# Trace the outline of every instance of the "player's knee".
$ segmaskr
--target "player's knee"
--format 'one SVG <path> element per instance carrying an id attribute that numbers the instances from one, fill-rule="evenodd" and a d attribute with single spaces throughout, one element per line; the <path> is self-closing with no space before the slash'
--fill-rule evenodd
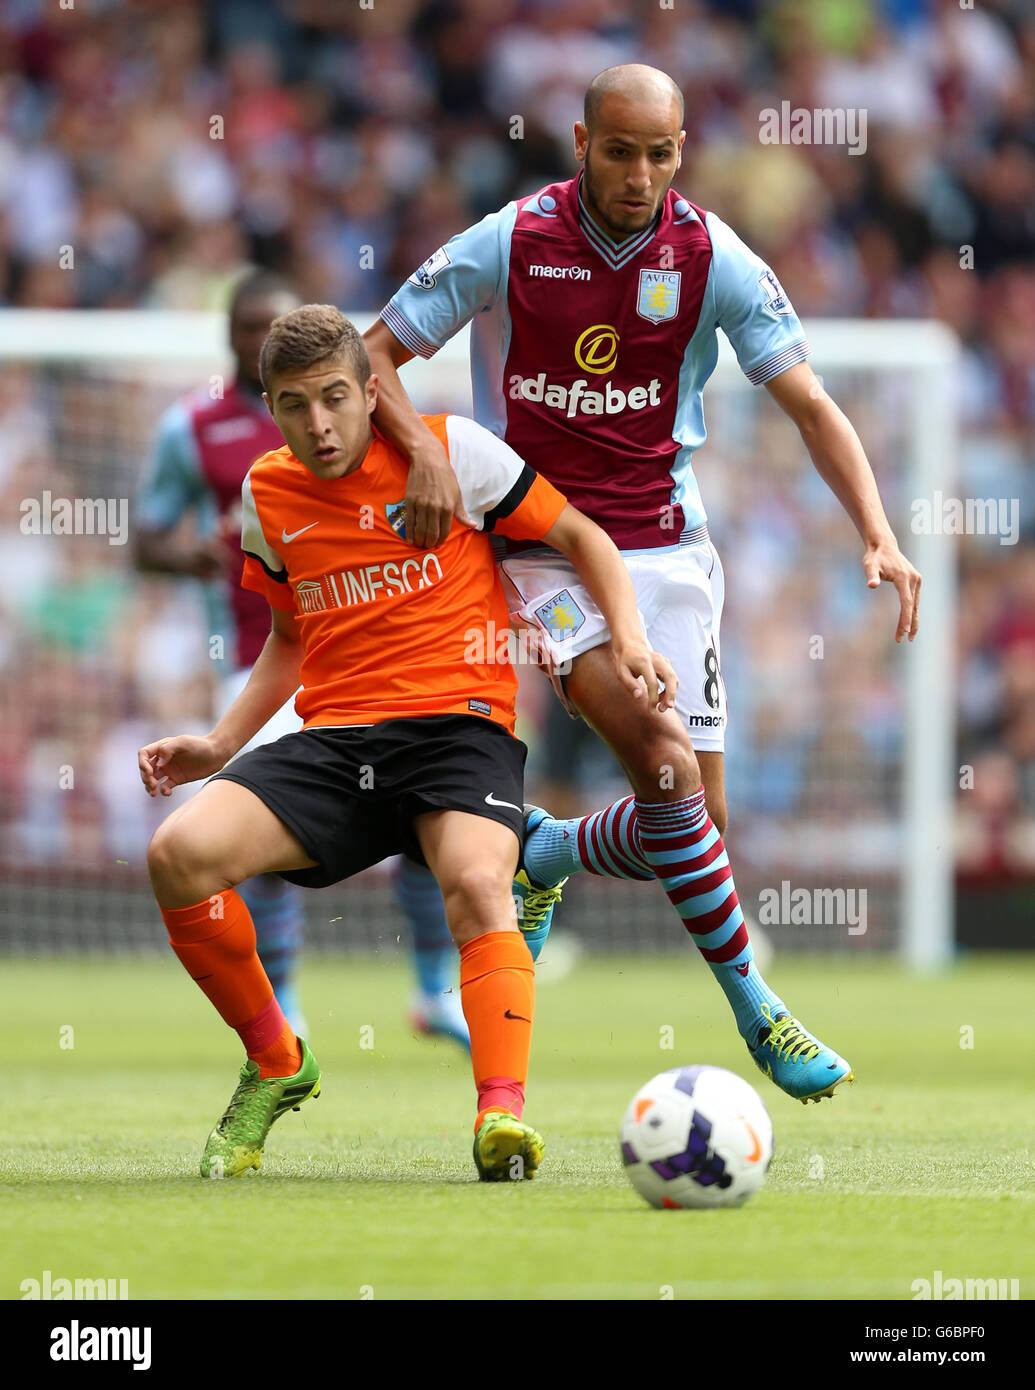
<path id="1" fill-rule="evenodd" d="M 453 880 L 442 887 L 448 923 L 455 940 L 462 945 L 462 939 L 471 939 L 482 931 L 497 929 L 502 925 L 501 919 L 513 915 L 512 879 L 505 868 L 489 864 L 472 863 L 461 869 Z"/>
<path id="2" fill-rule="evenodd" d="M 176 832 L 162 825 L 154 833 L 147 848 L 146 861 L 152 884 L 156 887 L 170 877 L 176 862 Z"/>
<path id="3" fill-rule="evenodd" d="M 688 741 L 683 743 L 669 736 L 650 740 L 642 748 L 636 761 L 635 772 L 638 793 L 641 797 L 657 795 L 659 800 L 676 799 L 690 795 L 701 785 L 700 769 L 694 752 Z"/>
<path id="4" fill-rule="evenodd" d="M 218 874 L 211 837 L 197 833 L 195 829 L 181 819 L 173 823 L 165 823 L 156 830 L 148 847 L 147 862 L 152 883 L 156 890 L 174 886 L 181 887 L 204 880 L 206 885 L 222 876 Z"/>

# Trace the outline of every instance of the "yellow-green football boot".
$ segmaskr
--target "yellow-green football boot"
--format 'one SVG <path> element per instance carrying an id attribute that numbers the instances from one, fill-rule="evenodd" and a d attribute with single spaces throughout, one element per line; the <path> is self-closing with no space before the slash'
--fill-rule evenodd
<path id="1" fill-rule="evenodd" d="M 489 1111 L 477 1131 L 474 1142 L 473 1156 L 480 1180 L 487 1182 L 502 1182 L 535 1178 L 545 1148 L 543 1138 L 530 1126 L 524 1123 L 508 1111 Z"/>
<path id="2" fill-rule="evenodd" d="M 298 1038 L 302 1057 L 300 1069 L 292 1076 L 260 1079 L 258 1064 L 249 1059 L 241 1069 L 239 1083 L 224 1113 L 208 1138 L 200 1165 L 201 1176 L 209 1178 L 235 1177 L 260 1166 L 264 1143 L 273 1123 L 289 1109 L 298 1110 L 304 1101 L 320 1093 L 320 1072 L 318 1063 L 303 1038 Z"/>

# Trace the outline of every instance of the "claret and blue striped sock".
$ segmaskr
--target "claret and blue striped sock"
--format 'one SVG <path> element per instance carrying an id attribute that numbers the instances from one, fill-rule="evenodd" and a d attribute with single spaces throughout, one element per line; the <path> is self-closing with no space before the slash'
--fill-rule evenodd
<path id="1" fill-rule="evenodd" d="M 527 840 L 523 852 L 528 873 L 543 884 L 580 870 L 612 877 L 640 879 L 659 878 L 671 903 L 727 996 L 742 1036 L 753 1045 L 757 1040 L 761 1004 L 767 1003 L 773 1017 L 787 1010 L 757 969 L 723 840 L 708 814 L 703 787 L 689 797 L 674 802 L 649 803 L 630 796 L 588 817 L 544 821 Z"/>
<path id="2" fill-rule="evenodd" d="M 540 823 L 524 843 L 523 856 L 526 871 L 536 883 L 545 887 L 581 869 L 599 875 L 648 881 L 655 877 L 653 870 L 643 857 L 636 837 L 636 804 L 634 796 L 629 796 L 595 813 L 584 817 L 561 820 L 550 817 Z"/>
<path id="3" fill-rule="evenodd" d="M 645 860 L 651 864 L 669 899 L 731 1003 L 741 1035 L 753 1045 L 757 1040 L 761 1003 L 767 1003 L 773 1016 L 787 1011 L 783 1003 L 768 986 L 753 962 L 753 954 L 723 840 L 708 814 L 703 787 L 691 797 L 672 803 L 650 804 L 637 800 L 636 807 L 639 841 Z"/>

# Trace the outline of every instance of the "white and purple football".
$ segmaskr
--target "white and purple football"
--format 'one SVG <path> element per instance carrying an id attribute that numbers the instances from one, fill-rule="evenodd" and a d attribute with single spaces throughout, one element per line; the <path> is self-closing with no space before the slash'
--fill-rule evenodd
<path id="1" fill-rule="evenodd" d="M 621 1156 L 628 1178 L 648 1203 L 657 1208 L 706 1208 L 741 1205 L 762 1186 L 773 1152 L 773 1130 L 768 1111 L 753 1086 L 729 1070 L 707 1065 L 677 1067 L 655 1076 L 634 1095 L 623 1120 L 620 1135 Z"/>

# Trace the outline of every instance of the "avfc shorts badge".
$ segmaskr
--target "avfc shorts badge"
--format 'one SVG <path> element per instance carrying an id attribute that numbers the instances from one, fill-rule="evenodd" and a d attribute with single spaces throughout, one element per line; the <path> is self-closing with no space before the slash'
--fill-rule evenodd
<path id="1" fill-rule="evenodd" d="M 639 315 L 651 322 L 658 323 L 676 318 L 679 306 L 681 271 L 641 270 L 636 308 Z"/>
<path id="2" fill-rule="evenodd" d="M 409 282 L 423 289 L 429 290 L 435 286 L 437 274 L 452 262 L 445 248 L 440 248 L 419 267 L 409 278 Z"/>
<path id="3" fill-rule="evenodd" d="M 392 504 L 385 504 L 385 514 L 391 529 L 402 539 L 406 539 L 405 512 L 405 500 Z"/>
<path id="4" fill-rule="evenodd" d="M 791 305 L 780 283 L 772 270 L 767 269 L 758 281 L 766 302 L 766 307 L 776 314 L 787 315 L 791 314 Z"/>
<path id="5" fill-rule="evenodd" d="M 559 642 L 572 637 L 577 633 L 586 621 L 586 616 L 567 589 L 563 589 L 554 595 L 549 601 L 535 609 L 535 616 L 553 640 Z"/>

